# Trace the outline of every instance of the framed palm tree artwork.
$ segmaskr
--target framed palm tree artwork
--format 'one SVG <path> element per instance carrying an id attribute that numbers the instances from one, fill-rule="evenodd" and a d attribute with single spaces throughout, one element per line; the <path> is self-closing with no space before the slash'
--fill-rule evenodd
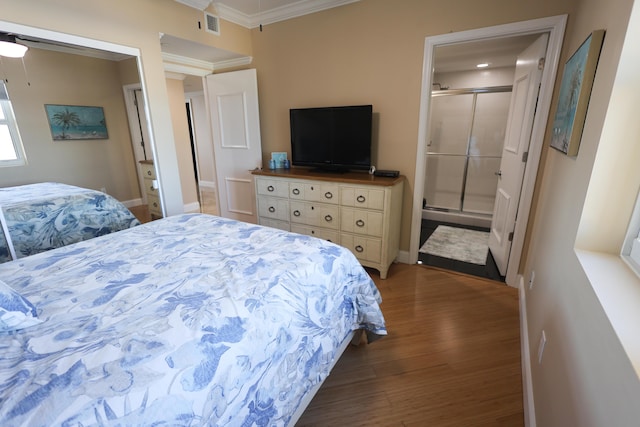
<path id="1" fill-rule="evenodd" d="M 103 107 L 45 104 L 45 108 L 52 136 L 54 140 L 76 140 L 99 139 L 108 139 L 108 135 Z"/>
<path id="2" fill-rule="evenodd" d="M 565 64 L 561 83 L 557 108 L 554 119 L 551 146 L 569 156 L 577 156 L 587 112 L 591 92 L 605 32 L 604 30 L 597 30 L 592 32 Z"/>

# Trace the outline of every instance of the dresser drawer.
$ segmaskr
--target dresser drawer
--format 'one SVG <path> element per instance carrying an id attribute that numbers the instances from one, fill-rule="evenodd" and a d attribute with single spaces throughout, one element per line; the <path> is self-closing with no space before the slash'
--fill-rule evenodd
<path id="1" fill-rule="evenodd" d="M 341 206 L 346 206 L 370 209 L 383 210 L 384 208 L 385 191 L 381 189 L 366 187 L 360 187 L 342 186 L 340 190 L 341 202 Z"/>
<path id="2" fill-rule="evenodd" d="M 313 182 L 312 183 L 296 182 L 291 182 L 289 186 L 289 196 L 291 199 L 317 202 L 332 204 L 339 204 L 339 186 L 336 184 L 329 184 Z"/>
<path id="3" fill-rule="evenodd" d="M 339 236 L 339 232 L 336 230 L 331 230 L 318 227 L 307 226 L 296 224 L 291 225 L 291 231 L 300 234 L 312 236 L 325 240 L 339 244 L 340 239 Z"/>
<path id="4" fill-rule="evenodd" d="M 154 179 L 146 178 L 144 180 L 145 190 L 146 194 L 150 196 L 158 196 L 159 192 L 157 188 L 154 188 Z"/>
<path id="5" fill-rule="evenodd" d="M 140 163 L 141 170 L 143 175 L 143 178 L 148 179 L 156 179 L 156 174 L 154 164 L 144 163 Z"/>
<path id="6" fill-rule="evenodd" d="M 291 222 L 307 225 L 323 227 L 333 229 L 339 229 L 339 207 L 336 205 L 330 205 L 319 203 L 301 202 L 292 200 L 290 203 L 290 218 Z"/>
<path id="7" fill-rule="evenodd" d="M 275 180 L 270 179 L 258 178 L 256 181 L 256 190 L 259 195 L 263 195 L 277 197 L 287 198 L 289 193 L 289 183 L 285 181 Z"/>
<path id="8" fill-rule="evenodd" d="M 341 245 L 351 250 L 358 259 L 378 263 L 381 261 L 382 245 L 381 239 L 370 238 L 366 237 L 343 233 L 341 235 Z"/>
<path id="9" fill-rule="evenodd" d="M 361 234 L 370 236 L 381 237 L 383 233 L 383 213 L 378 211 L 371 211 L 359 209 L 345 208 L 341 208 L 341 216 L 340 220 L 341 224 L 341 230 L 345 232 Z"/>
<path id="10" fill-rule="evenodd" d="M 258 196 L 258 213 L 260 217 L 268 218 L 283 221 L 289 221 L 289 204 L 288 200 L 271 197 Z"/>
<path id="11" fill-rule="evenodd" d="M 155 195 L 148 195 L 147 198 L 147 203 L 150 214 L 157 216 L 162 216 L 162 210 L 159 197 Z"/>
<path id="12" fill-rule="evenodd" d="M 272 219 L 268 218 L 260 217 L 259 220 L 259 224 L 265 226 L 282 230 L 286 231 L 290 231 L 289 228 L 289 222 Z"/>

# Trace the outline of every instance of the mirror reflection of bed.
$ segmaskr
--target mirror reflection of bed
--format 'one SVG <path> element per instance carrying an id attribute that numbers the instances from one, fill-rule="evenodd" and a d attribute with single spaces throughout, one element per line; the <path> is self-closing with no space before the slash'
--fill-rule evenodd
<path id="1" fill-rule="evenodd" d="M 144 105 L 145 97 L 135 56 L 80 46 L 27 35 L 20 40 L 30 47 L 23 59 L 5 58 L 1 71 L 19 127 L 28 166 L 17 168 L 0 168 L 0 181 L 3 187 L 43 182 L 57 182 L 105 192 L 125 205 L 142 223 L 161 217 L 162 209 L 159 205 L 160 215 L 150 215 L 141 161 L 153 162 L 153 142 L 149 130 Z M 182 185 L 184 211 L 218 214 L 212 154 L 206 150 L 210 142 L 205 140 L 198 145 L 193 141 L 196 156 L 192 153 L 187 142 L 181 152 L 177 144 L 181 178 L 186 175 L 187 185 Z M 44 104 L 53 104 L 75 106 L 98 106 L 104 109 L 108 139 L 54 139 L 45 115 Z M 194 108 L 190 118 L 196 118 L 195 123 L 187 119 L 186 114 L 181 118 L 184 124 L 181 138 L 176 134 L 176 140 L 189 139 L 188 125 L 195 127 L 204 121 L 204 99 L 201 81 L 199 88 L 192 85 L 202 79 L 196 76 L 184 80 L 172 80 L 168 75 L 167 86 L 171 102 L 184 106 L 186 96 Z M 200 161 L 201 165 L 191 163 L 192 159 Z M 200 128 L 196 135 L 205 135 Z M 204 179 L 197 181 L 196 176 Z"/>
<path id="2" fill-rule="evenodd" d="M 57 182 L 102 191 L 111 195 L 128 207 L 142 204 L 135 163 L 133 159 L 131 139 L 123 95 L 123 85 L 140 82 L 135 57 L 103 51 L 78 47 L 65 47 L 35 38 L 26 38 L 29 48 L 23 60 L 11 59 L 3 60 L 3 71 L 7 89 L 18 124 L 28 166 L 17 168 L 3 168 L 0 172 L 0 180 L 4 186 L 20 185 L 41 182 Z M 74 105 L 103 107 L 108 135 L 107 139 L 53 139 L 44 108 L 44 104 Z"/>

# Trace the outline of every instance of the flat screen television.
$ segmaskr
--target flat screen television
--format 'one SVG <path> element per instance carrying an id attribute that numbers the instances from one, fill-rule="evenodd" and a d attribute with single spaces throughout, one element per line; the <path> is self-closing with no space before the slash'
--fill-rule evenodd
<path id="1" fill-rule="evenodd" d="M 334 172 L 345 172 L 351 170 L 369 170 L 371 163 L 372 123 L 372 105 L 358 105 L 356 106 L 345 106 L 310 108 L 290 109 L 291 147 L 293 165 L 311 167 L 321 171 Z"/>

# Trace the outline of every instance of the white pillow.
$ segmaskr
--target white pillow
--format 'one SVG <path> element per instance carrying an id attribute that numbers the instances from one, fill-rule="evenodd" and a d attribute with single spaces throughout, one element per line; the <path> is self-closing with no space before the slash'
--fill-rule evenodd
<path id="1" fill-rule="evenodd" d="M 41 322 L 37 317 L 37 312 L 34 306 L 25 298 L 4 282 L 0 280 L 0 332 L 6 332 L 13 331 L 32 326 Z"/>

